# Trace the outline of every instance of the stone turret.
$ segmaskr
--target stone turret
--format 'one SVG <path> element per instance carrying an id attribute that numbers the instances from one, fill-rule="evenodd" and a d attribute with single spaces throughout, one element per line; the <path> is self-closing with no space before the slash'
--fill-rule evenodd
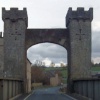
<path id="1" fill-rule="evenodd" d="M 9 78 L 16 78 L 21 79 L 25 78 L 25 60 L 26 62 L 25 55 L 25 34 L 28 24 L 28 20 L 26 8 L 23 8 L 23 10 L 18 10 L 18 8 L 10 8 L 10 10 L 5 10 L 5 8 L 2 8 L 2 18 L 4 22 L 4 73 L 5 73 L 4 77 Z"/>
<path id="2" fill-rule="evenodd" d="M 78 79 L 82 79 L 91 78 L 91 70 L 90 72 L 91 66 L 91 22 L 93 18 L 93 8 L 91 8 L 87 11 L 84 11 L 84 8 L 77 8 L 77 10 L 76 11 L 72 11 L 72 8 L 69 8 L 66 18 L 66 26 L 69 32 L 69 41 L 68 58 L 68 87 L 70 92 L 72 89 L 72 80 Z"/>
<path id="3" fill-rule="evenodd" d="M 24 20 L 27 26 L 28 26 L 28 20 L 26 8 L 23 8 L 23 10 L 18 10 L 18 8 L 10 8 L 10 10 L 6 10 L 5 8 L 2 8 L 2 18 L 4 22 L 7 18 L 8 19 L 13 22 L 20 20 L 18 19 Z"/>
<path id="4" fill-rule="evenodd" d="M 66 18 L 66 27 L 67 27 L 70 21 L 70 20 L 74 20 L 74 19 L 78 20 L 82 19 L 83 20 L 88 20 L 92 21 L 93 19 L 93 8 L 90 8 L 87 12 L 86 10 L 85 12 L 83 7 L 76 8 L 78 9 L 75 11 L 73 11 L 71 7 L 70 7 L 67 13 Z"/>

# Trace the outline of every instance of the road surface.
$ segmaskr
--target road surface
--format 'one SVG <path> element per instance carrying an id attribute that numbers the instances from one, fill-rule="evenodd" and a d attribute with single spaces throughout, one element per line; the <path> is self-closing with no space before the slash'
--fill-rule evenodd
<path id="1" fill-rule="evenodd" d="M 59 87 L 56 87 L 54 88 L 40 89 L 36 90 L 31 94 L 30 95 L 30 96 L 23 100 L 77 100 L 75 99 L 74 99 L 66 95 L 60 93 L 59 91 Z"/>

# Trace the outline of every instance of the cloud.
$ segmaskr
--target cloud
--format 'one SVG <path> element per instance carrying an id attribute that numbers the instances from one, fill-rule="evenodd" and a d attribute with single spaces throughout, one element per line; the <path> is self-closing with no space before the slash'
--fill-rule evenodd
<path id="1" fill-rule="evenodd" d="M 28 22 L 29 28 L 66 28 L 65 25 L 65 17 L 67 13 L 69 7 L 72 7 L 73 10 L 76 10 L 78 6 L 83 7 L 84 7 L 86 11 L 87 9 L 88 11 L 89 7 L 93 7 L 94 9 L 93 13 L 94 16 L 92 24 L 93 33 L 92 38 L 92 58 L 95 58 L 100 57 L 100 13 L 99 15 L 100 9 L 100 0 L 80 0 L 45 0 L 10 0 L 0 0 L 0 14 L 1 18 L 0 19 L 0 31 L 3 31 L 3 26 L 2 15 L 2 11 L 1 7 L 5 7 L 7 10 L 11 8 L 9 7 L 17 7 L 21 10 L 25 7 L 27 8 L 28 18 Z M 57 46 L 59 45 L 44 44 L 37 45 L 32 47 L 31 48 L 31 49 L 26 52 L 28 52 L 27 55 L 32 62 L 34 62 L 34 59 L 38 59 L 43 60 L 44 58 L 48 58 L 52 61 L 53 61 L 57 63 L 61 61 L 66 62 L 67 62 L 67 51 L 61 47 Z M 98 59 L 97 61 L 99 61 Z"/>
<path id="2" fill-rule="evenodd" d="M 31 47 L 31 49 L 30 47 L 27 52 L 27 56 L 29 59 L 35 59 L 44 60 L 42 59 L 48 58 L 55 63 L 61 62 L 62 61 L 67 63 L 67 52 L 65 48 L 61 46 L 55 44 L 49 43 L 43 43 L 36 45 Z M 31 60 L 33 61 L 35 60 Z"/>
<path id="3" fill-rule="evenodd" d="M 60 63 L 62 61 L 66 63 L 67 63 L 67 50 L 63 47 L 55 44 L 49 43 L 40 43 L 42 44 L 38 44 L 34 46 L 33 46 L 30 48 L 29 48 L 27 52 L 28 52 L 28 58 L 32 60 L 30 61 L 34 61 L 36 59 L 42 60 L 46 58 L 50 59 L 49 60 L 54 62 L 55 63 Z M 98 31 L 93 31 L 92 36 L 92 59 L 95 60 L 95 64 L 96 63 L 96 59 L 97 61 L 98 62 L 99 61 L 100 62 L 98 59 L 97 59 L 96 58 L 100 57 L 100 32 Z"/>
<path id="4" fill-rule="evenodd" d="M 92 38 L 92 57 L 100 57 L 100 31 L 93 31 Z"/>
<path id="5" fill-rule="evenodd" d="M 100 63 L 100 57 L 95 57 L 97 58 L 92 58 L 93 62 L 96 63 Z"/>
<path id="6" fill-rule="evenodd" d="M 45 66 L 50 66 L 51 62 L 52 62 L 49 58 L 45 58 L 45 59 L 41 61 L 45 63 Z"/>
<path id="7" fill-rule="evenodd" d="M 93 25 L 92 23 L 93 27 L 92 26 L 93 30 L 94 31 L 99 31 L 100 33 L 100 21 L 93 21 Z"/>

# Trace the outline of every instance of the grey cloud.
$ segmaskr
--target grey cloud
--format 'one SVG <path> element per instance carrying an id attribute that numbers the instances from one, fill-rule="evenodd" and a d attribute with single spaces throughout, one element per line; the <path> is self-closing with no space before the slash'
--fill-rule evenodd
<path id="1" fill-rule="evenodd" d="M 48 58 L 53 61 L 57 63 L 62 61 L 66 63 L 67 61 L 67 53 L 66 49 L 61 46 L 55 44 L 47 43 L 42 43 L 31 47 L 28 51 L 28 55 L 30 56 L 28 56 L 31 60 L 35 59 L 39 59 L 43 60 L 44 58 Z M 100 32 L 93 31 L 92 38 L 92 57 L 100 57 Z"/>
<path id="2" fill-rule="evenodd" d="M 6 2 L 2 0 L 0 2 L 0 6 L 3 6 L 7 8 L 7 9 L 11 7 L 16 7 L 16 5 L 19 9 L 25 7 L 27 8 L 28 16 L 28 20 L 29 28 L 54 28 L 56 27 L 65 28 L 65 17 L 67 13 L 69 7 L 71 6 L 74 9 L 72 10 L 76 10 L 78 6 L 83 7 L 87 10 L 90 8 L 88 7 L 93 7 L 94 9 L 94 20 L 92 21 L 100 21 L 100 16 L 99 12 L 100 8 L 100 0 L 81 0 L 76 0 L 78 1 L 72 0 L 30 0 L 30 2 L 27 0 L 21 0 L 16 2 L 16 0 L 6 0 Z M 43 58 L 48 57 L 52 60 L 56 62 L 63 61 L 67 62 L 66 61 L 67 57 L 67 52 L 66 50 L 62 48 L 57 45 L 45 44 L 39 45 L 35 47 L 34 45 L 28 52 L 28 54 L 27 56 L 32 60 L 30 61 L 34 61 L 34 59 L 45 59 Z M 92 57 L 100 57 L 100 32 L 93 31 L 92 40 Z M 0 19 L 0 31 L 3 30 L 3 22 L 1 18 Z M 0 11 L 0 16 L 1 14 L 1 9 Z M 91 5 L 90 3 L 91 1 Z M 87 3 L 84 3 L 85 2 Z"/>
<path id="3" fill-rule="evenodd" d="M 92 57 L 100 57 L 100 30 L 99 32 L 93 31 L 92 38 Z"/>
<path id="4" fill-rule="evenodd" d="M 31 59 L 39 59 L 43 60 L 44 58 L 48 58 L 52 61 L 56 62 L 57 63 L 61 61 L 66 62 L 67 60 L 67 53 L 66 49 L 65 49 L 62 47 L 58 45 L 49 43 L 43 43 L 45 44 L 42 43 L 41 45 L 39 44 L 30 48 L 28 51 L 28 57 Z"/>
<path id="5" fill-rule="evenodd" d="M 93 32 L 92 37 L 92 52 L 94 53 L 98 53 L 96 52 L 100 53 L 100 31 L 98 32 Z"/>

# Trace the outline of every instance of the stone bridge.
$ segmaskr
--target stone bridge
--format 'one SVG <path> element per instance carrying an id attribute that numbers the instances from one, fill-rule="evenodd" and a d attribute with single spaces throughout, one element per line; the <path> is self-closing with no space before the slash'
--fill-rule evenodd
<path id="1" fill-rule="evenodd" d="M 84 8 L 77 8 L 77 10 L 73 10 L 70 7 L 66 16 L 66 28 L 64 29 L 33 29 L 28 29 L 28 20 L 27 9 L 25 8 L 22 10 L 18 10 L 18 8 L 12 8 L 9 10 L 4 9 L 6 8 L 2 8 L 2 18 L 4 22 L 4 37 L 1 37 L 0 40 L 0 82 L 1 86 L 0 89 L 0 93 L 2 93 L 2 95 L 0 95 L 0 100 L 6 100 L 18 94 L 23 92 L 25 93 L 30 92 L 31 88 L 31 77 L 30 79 L 31 74 L 27 72 L 30 70 L 29 63 L 27 60 L 27 56 L 26 55 L 27 49 L 33 45 L 46 42 L 53 43 L 63 46 L 67 51 L 68 53 L 68 82 L 67 80 L 68 86 L 68 90 L 66 90 L 70 93 L 77 91 L 77 88 L 74 89 L 74 80 L 75 82 L 75 86 L 79 86 L 80 88 L 80 82 L 77 83 L 75 80 L 79 80 L 85 79 L 87 80 L 91 78 L 91 74 L 90 70 L 91 66 L 91 22 L 93 18 L 93 8 L 91 8 L 87 11 L 84 10 Z"/>

